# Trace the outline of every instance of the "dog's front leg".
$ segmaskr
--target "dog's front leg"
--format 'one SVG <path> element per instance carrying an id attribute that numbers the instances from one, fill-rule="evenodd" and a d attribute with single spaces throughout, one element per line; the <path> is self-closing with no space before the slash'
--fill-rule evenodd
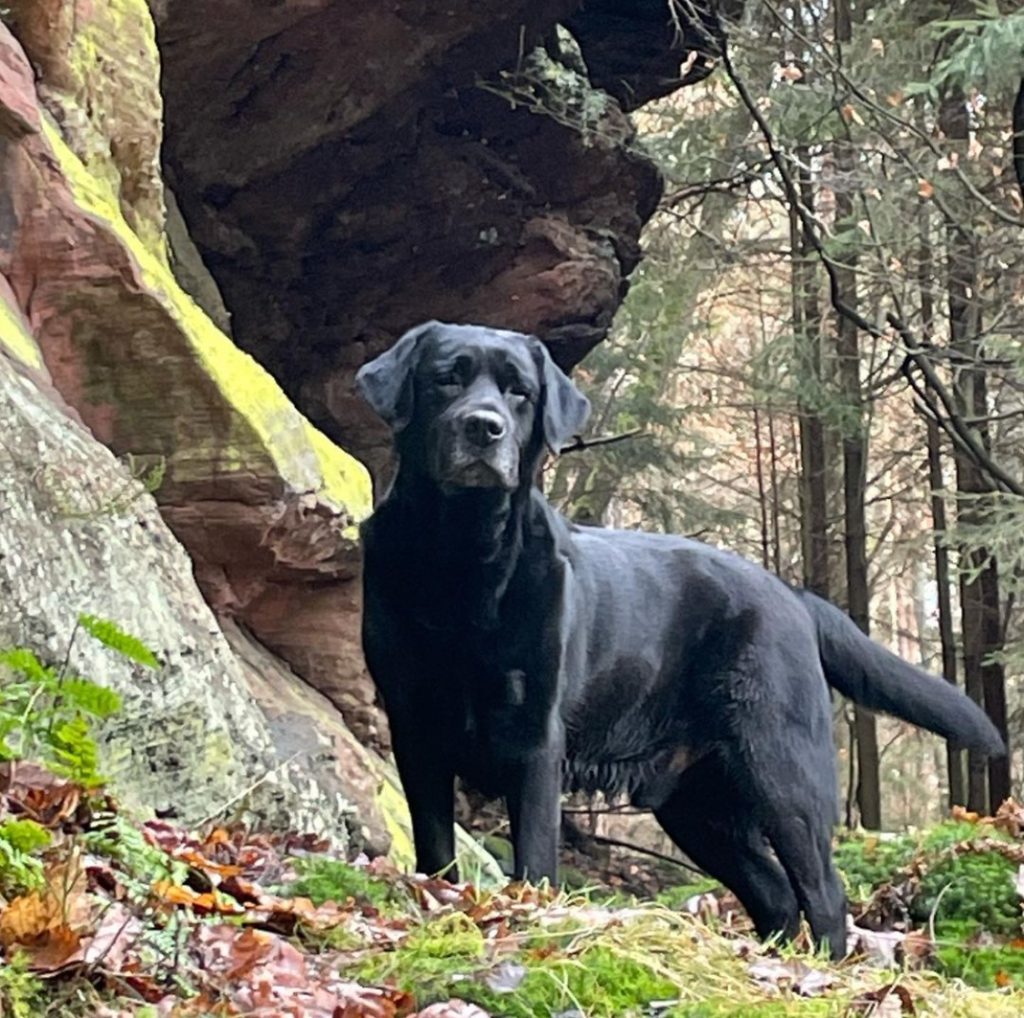
<path id="1" fill-rule="evenodd" d="M 560 737 L 529 752 L 520 762 L 515 786 L 506 797 L 514 849 L 514 870 L 516 878 L 537 881 L 546 878 L 553 883 L 557 880 L 557 863 L 560 826 L 560 800 L 564 746 L 564 740 Z"/>
<path id="2" fill-rule="evenodd" d="M 458 875 L 454 865 L 455 851 L 454 828 L 454 771 L 440 747 L 424 738 L 418 724 L 407 719 L 397 722 L 391 717 L 392 736 L 396 761 L 411 816 L 417 871 L 431 875 L 441 873 L 447 880 L 458 881 Z"/>

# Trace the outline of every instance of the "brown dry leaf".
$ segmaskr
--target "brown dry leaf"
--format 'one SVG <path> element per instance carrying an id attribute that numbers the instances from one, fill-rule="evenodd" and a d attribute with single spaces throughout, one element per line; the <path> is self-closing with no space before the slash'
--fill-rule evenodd
<path id="1" fill-rule="evenodd" d="M 274 947 L 274 940 L 267 933 L 252 929 L 246 929 L 230 942 L 229 964 L 225 972 L 227 978 L 234 981 L 247 977 L 255 967 L 267 959 Z"/>
<path id="2" fill-rule="evenodd" d="M 827 972 L 810 967 L 798 959 L 794 958 L 784 961 L 778 958 L 761 958 L 748 966 L 748 972 L 757 982 L 769 987 L 779 989 L 787 988 L 802 996 L 812 997 L 821 995 L 829 989 L 836 981 L 835 977 Z"/>
<path id="3" fill-rule="evenodd" d="M 869 1015 L 873 1018 L 897 1018 L 904 1014 L 915 1015 L 916 1011 L 912 995 L 905 986 L 893 983 L 873 991 L 864 992 L 850 1003 L 854 1013 Z"/>
<path id="4" fill-rule="evenodd" d="M 847 103 L 840 108 L 840 114 L 845 123 L 854 123 L 862 126 L 864 123 L 863 119 L 853 104 Z"/>
<path id="5" fill-rule="evenodd" d="M 142 936 L 144 929 L 142 922 L 132 913 L 120 903 L 114 902 L 109 905 L 101 916 L 97 928 L 87 942 L 83 942 L 80 960 L 91 966 L 101 966 L 106 969 L 116 971 L 120 969 L 130 948 Z M 79 961 L 77 957 L 70 961 Z"/>
<path id="6" fill-rule="evenodd" d="M 1013 978 L 1008 973 L 1003 970 L 1000 970 L 995 973 L 994 980 L 998 988 L 1005 988 L 1013 985 Z"/>
<path id="7" fill-rule="evenodd" d="M 83 933 L 89 923 L 91 908 L 86 892 L 87 882 L 79 855 L 73 852 L 68 858 L 47 867 L 44 888 L 13 899 L 0 915 L 0 943 L 6 949 L 16 948 L 28 955 L 30 967 L 38 971 L 51 971 L 66 964 L 79 948 Z"/>
<path id="8" fill-rule="evenodd" d="M 952 807 L 951 814 L 952 819 L 959 822 L 970 823 L 977 823 L 981 816 L 976 812 L 967 810 L 964 806 L 956 805 Z"/>
<path id="9" fill-rule="evenodd" d="M 17 802 L 28 817 L 47 827 L 54 827 L 75 813 L 81 800 L 81 788 L 68 780 L 57 776 L 39 764 L 17 761 L 0 764 L 0 780 L 6 789 L 6 794 L 10 800 Z"/>
<path id="10" fill-rule="evenodd" d="M 721 916 L 721 906 L 719 898 L 713 891 L 693 895 L 686 900 L 683 905 L 683 911 L 691 915 L 698 916 L 706 921 Z"/>
<path id="11" fill-rule="evenodd" d="M 337 998 L 339 1002 L 332 1018 L 393 1018 L 398 1015 L 409 1015 L 415 1005 L 412 995 L 404 991 L 391 987 L 370 987 L 352 982 L 333 983 L 330 988 Z"/>
<path id="12" fill-rule="evenodd" d="M 918 191 L 917 192 L 920 197 L 927 199 L 933 198 L 934 192 L 934 185 L 927 180 L 922 178 L 919 181 Z"/>
<path id="13" fill-rule="evenodd" d="M 902 944 L 902 962 L 910 968 L 922 968 L 933 956 L 935 949 L 935 945 L 927 931 L 922 929 L 907 931 Z"/>
<path id="14" fill-rule="evenodd" d="M 47 929 L 30 940 L 18 942 L 15 946 L 18 952 L 26 954 L 29 959 L 29 967 L 35 972 L 52 972 L 69 964 L 78 952 L 82 941 L 82 933 L 62 923 Z"/>
<path id="15" fill-rule="evenodd" d="M 235 864 L 224 864 L 215 862 L 209 859 L 201 852 L 188 846 L 186 846 L 173 852 L 175 858 L 199 870 L 222 877 L 229 877 L 241 874 L 242 868 Z"/>
<path id="16" fill-rule="evenodd" d="M 1002 803 L 996 812 L 993 819 L 993 826 L 997 829 L 1005 832 L 1015 839 L 1020 838 L 1024 827 L 1024 808 L 1013 799 L 1009 798 Z"/>
<path id="17" fill-rule="evenodd" d="M 172 905 L 189 907 L 199 914 L 216 914 L 237 915 L 245 913 L 245 909 L 235 901 L 227 899 L 215 892 L 197 892 L 167 880 L 160 880 L 153 883 L 152 892 L 163 903 Z"/>

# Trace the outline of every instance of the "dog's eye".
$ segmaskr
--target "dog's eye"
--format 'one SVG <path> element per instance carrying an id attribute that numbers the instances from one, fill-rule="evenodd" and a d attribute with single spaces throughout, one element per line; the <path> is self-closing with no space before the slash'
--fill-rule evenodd
<path id="1" fill-rule="evenodd" d="M 513 405 L 520 405 L 532 399 L 532 393 L 524 386 L 517 384 L 512 384 L 507 390 L 507 396 Z"/>
<path id="2" fill-rule="evenodd" d="M 454 372 L 445 372 L 435 377 L 435 386 L 440 389 L 460 389 L 462 386 L 462 379 Z"/>

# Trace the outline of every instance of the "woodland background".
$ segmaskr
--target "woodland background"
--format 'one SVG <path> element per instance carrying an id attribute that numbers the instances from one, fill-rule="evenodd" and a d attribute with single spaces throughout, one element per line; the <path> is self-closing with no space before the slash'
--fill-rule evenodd
<path id="1" fill-rule="evenodd" d="M 730 547 L 845 607 L 863 629 L 909 659 L 965 687 L 1009 737 L 1009 761 L 967 759 L 929 735 L 837 702 L 836 722 L 848 824 L 890 828 L 926 823 L 957 802 L 983 811 L 1020 792 L 1024 642 L 1020 598 L 1024 573 L 1024 228 L 1019 177 L 1024 180 L 1024 104 L 1024 13 L 1007 3 L 852 3 L 755 0 L 731 32 L 716 73 L 700 84 L 643 108 L 637 117 L 641 144 L 654 153 L 668 180 L 665 196 L 645 234 L 646 253 L 609 341 L 589 355 L 580 370 L 595 405 L 595 432 L 619 439 L 563 457 L 549 482 L 561 508 L 579 520 L 677 531 Z"/>

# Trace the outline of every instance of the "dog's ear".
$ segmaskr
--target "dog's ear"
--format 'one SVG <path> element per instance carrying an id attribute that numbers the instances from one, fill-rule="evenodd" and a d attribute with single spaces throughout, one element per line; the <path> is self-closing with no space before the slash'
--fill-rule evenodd
<path id="1" fill-rule="evenodd" d="M 581 431 L 586 423 L 591 409 L 589 401 L 579 390 L 572 381 L 554 362 L 544 344 L 535 339 L 534 355 L 538 363 L 542 386 L 542 422 L 545 441 L 553 453 L 558 454 L 562 447 Z"/>
<path id="2" fill-rule="evenodd" d="M 397 433 L 407 426 L 413 415 L 413 396 L 412 377 L 417 361 L 418 349 L 421 339 L 440 323 L 432 320 L 421 324 L 404 333 L 392 347 L 362 367 L 356 375 L 356 384 L 359 392 L 376 413 Z"/>

